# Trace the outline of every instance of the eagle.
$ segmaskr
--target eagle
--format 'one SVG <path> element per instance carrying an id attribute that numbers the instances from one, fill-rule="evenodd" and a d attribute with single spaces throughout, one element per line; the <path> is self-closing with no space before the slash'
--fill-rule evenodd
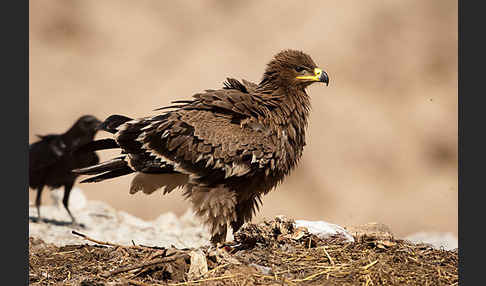
<path id="1" fill-rule="evenodd" d="M 36 200 L 35 202 L 38 214 L 38 220 L 41 219 L 40 211 L 41 197 L 42 192 L 45 186 L 55 189 L 64 186 L 63 204 L 71 219 L 74 224 L 76 222 L 68 207 L 69 196 L 76 179 L 79 175 L 72 172 L 71 169 L 86 167 L 99 163 L 99 158 L 96 153 L 88 149 L 84 150 L 85 145 L 93 141 L 94 137 L 98 130 L 97 126 L 102 122 L 92 115 L 83 115 L 72 126 L 69 130 L 64 133 L 60 134 L 36 135 L 41 139 L 29 145 L 29 187 L 37 191 Z"/>
<path id="2" fill-rule="evenodd" d="M 212 244 L 225 243 L 228 228 L 231 227 L 234 233 L 246 222 L 251 220 L 262 204 L 261 198 L 280 183 L 294 168 L 301 157 L 305 143 L 305 134 L 310 108 L 310 100 L 305 88 L 314 83 L 330 83 L 326 72 L 317 66 L 309 54 L 296 50 L 282 50 L 267 65 L 262 79 L 258 84 L 245 80 L 227 78 L 221 89 L 209 89 L 193 95 L 192 99 L 173 101 L 171 105 L 157 109 L 161 114 L 135 119 L 120 115 L 110 115 L 98 128 L 111 133 L 114 137 L 91 142 L 92 151 L 116 148 L 121 149 L 120 157 L 89 167 L 73 170 L 79 174 L 93 175 L 81 182 L 97 182 L 129 174 L 135 173 L 130 185 L 130 194 L 140 192 L 151 194 L 162 188 L 165 195 L 177 188 L 182 188 L 184 197 L 191 202 L 195 213 L 209 229 Z"/>

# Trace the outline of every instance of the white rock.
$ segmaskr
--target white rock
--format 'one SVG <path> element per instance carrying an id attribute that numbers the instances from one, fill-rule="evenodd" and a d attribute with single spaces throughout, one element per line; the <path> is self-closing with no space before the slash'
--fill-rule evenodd
<path id="1" fill-rule="evenodd" d="M 193 210 L 189 208 L 180 218 L 180 221 L 186 225 L 196 226 L 201 225 L 201 221 L 195 216 Z"/>
<path id="2" fill-rule="evenodd" d="M 208 272 L 208 267 L 207 263 L 206 256 L 201 250 L 196 250 L 198 251 L 191 251 L 190 254 L 190 268 L 188 272 L 188 276 L 189 280 L 193 280 L 200 277 Z"/>
<path id="3" fill-rule="evenodd" d="M 152 221 L 153 225 L 157 226 L 159 228 L 176 228 L 180 227 L 180 221 L 174 213 L 170 212 L 164 214 L 162 214 L 154 220 Z"/>
<path id="4" fill-rule="evenodd" d="M 295 223 L 296 227 L 306 227 L 309 232 L 317 236 L 322 239 L 326 239 L 334 235 L 340 234 L 349 242 L 354 242 L 353 236 L 347 232 L 344 228 L 338 225 L 330 223 L 323 221 L 314 221 L 300 220 L 296 220 Z"/>
<path id="5" fill-rule="evenodd" d="M 435 248 L 440 249 L 442 248 L 446 250 L 452 250 L 458 248 L 458 241 L 456 237 L 452 233 L 448 232 L 444 233 L 438 232 L 418 232 L 407 236 L 403 239 L 410 241 L 414 243 L 426 243 L 430 244 Z"/>
<path id="6" fill-rule="evenodd" d="M 136 228 L 149 228 L 153 227 L 153 224 L 149 222 L 145 221 L 126 212 L 122 211 L 118 211 L 118 217 L 119 219 L 121 224 L 124 224 L 132 226 Z"/>
<path id="7" fill-rule="evenodd" d="M 76 228 L 77 231 L 98 240 L 127 245 L 132 245 L 132 240 L 137 244 L 164 247 L 169 247 L 173 245 L 180 248 L 187 247 L 197 247 L 209 244 L 209 234 L 194 218 L 191 211 L 187 212 L 184 217 L 178 218 L 172 213 L 163 214 L 153 221 L 144 220 L 122 211 L 118 211 L 102 201 L 87 201 L 81 202 L 73 213 L 78 223 L 84 224 L 86 228 Z M 53 205 L 41 205 L 42 222 L 29 222 L 29 236 L 40 238 L 48 243 L 52 243 L 59 246 L 69 244 L 94 244 L 70 233 L 75 228 L 69 224 L 71 220 L 63 207 L 59 208 Z M 36 218 L 37 214 L 35 206 L 29 206 L 29 216 Z"/>
<path id="8" fill-rule="evenodd" d="M 50 197 L 53 202 L 53 206 L 54 205 L 59 208 L 63 207 L 62 204 L 62 200 L 64 192 L 64 189 L 62 188 L 57 188 L 59 189 L 48 190 L 49 194 Z"/>

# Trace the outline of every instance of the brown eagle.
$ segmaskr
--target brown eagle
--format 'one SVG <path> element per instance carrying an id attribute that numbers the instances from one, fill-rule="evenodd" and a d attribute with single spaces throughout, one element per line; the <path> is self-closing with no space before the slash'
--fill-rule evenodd
<path id="1" fill-rule="evenodd" d="M 174 101 L 173 105 L 157 109 L 165 111 L 161 114 L 137 119 L 116 115 L 109 116 L 98 128 L 114 134 L 114 138 L 95 141 L 91 145 L 92 150 L 120 148 L 122 155 L 109 161 L 74 171 L 80 174 L 96 175 L 81 182 L 96 182 L 136 172 L 130 184 L 130 193 L 141 191 L 149 195 L 158 189 L 164 188 L 164 195 L 179 187 L 183 188 L 185 197 L 191 201 L 195 212 L 210 229 L 212 244 L 225 241 L 228 225 L 236 232 L 245 222 L 250 221 L 261 203 L 261 197 L 277 185 L 297 165 L 305 143 L 305 130 L 310 107 L 309 97 L 305 89 L 314 82 L 329 83 L 328 74 L 318 67 L 309 55 L 297 50 L 284 50 L 275 55 L 267 66 L 260 84 L 228 78 L 221 89 L 209 90 L 193 95 L 193 99 Z"/>

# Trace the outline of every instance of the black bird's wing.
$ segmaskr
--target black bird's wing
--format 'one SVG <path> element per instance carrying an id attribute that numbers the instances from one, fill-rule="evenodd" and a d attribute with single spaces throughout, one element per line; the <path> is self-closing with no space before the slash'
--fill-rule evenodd
<path id="1" fill-rule="evenodd" d="M 29 167 L 34 170 L 45 168 L 51 166 L 57 162 L 68 152 L 69 152 L 68 148 L 65 144 L 61 139 L 60 135 L 49 135 L 45 136 L 42 136 L 40 141 L 33 143 L 29 145 Z"/>
<path id="2" fill-rule="evenodd" d="M 38 141 L 29 145 L 29 184 L 32 188 L 36 188 L 46 183 L 45 178 L 47 171 L 60 162 L 67 151 L 67 146 L 64 144 L 59 135 L 49 135 L 45 136 L 42 136 L 40 141 Z"/>

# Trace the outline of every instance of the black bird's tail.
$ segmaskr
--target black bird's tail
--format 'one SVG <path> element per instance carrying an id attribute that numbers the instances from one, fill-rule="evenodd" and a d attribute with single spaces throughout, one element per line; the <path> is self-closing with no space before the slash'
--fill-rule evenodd
<path id="1" fill-rule="evenodd" d="M 106 138 L 106 139 L 95 140 L 81 146 L 74 151 L 79 152 L 81 153 L 102 150 L 111 149 L 120 147 L 115 140 L 110 138 Z"/>
<path id="2" fill-rule="evenodd" d="M 80 181 L 80 183 L 97 182 L 129 174 L 135 171 L 129 167 L 127 161 L 125 161 L 125 156 L 121 156 L 111 160 L 92 166 L 72 170 L 75 174 L 96 175 Z M 117 127 L 128 121 L 132 120 L 131 118 L 120 115 L 110 115 L 105 121 L 98 125 L 97 129 L 109 132 L 113 134 L 117 132 Z M 109 138 L 93 141 L 82 146 L 78 151 L 93 151 L 117 148 L 120 147 L 114 139 Z"/>
<path id="3" fill-rule="evenodd" d="M 125 161 L 125 156 L 121 156 L 105 162 L 95 165 L 83 168 L 75 169 L 71 171 L 77 174 L 92 175 L 96 175 L 83 180 L 79 183 L 99 182 L 104 180 L 121 176 L 129 174 L 135 171 L 129 167 L 127 161 Z"/>

